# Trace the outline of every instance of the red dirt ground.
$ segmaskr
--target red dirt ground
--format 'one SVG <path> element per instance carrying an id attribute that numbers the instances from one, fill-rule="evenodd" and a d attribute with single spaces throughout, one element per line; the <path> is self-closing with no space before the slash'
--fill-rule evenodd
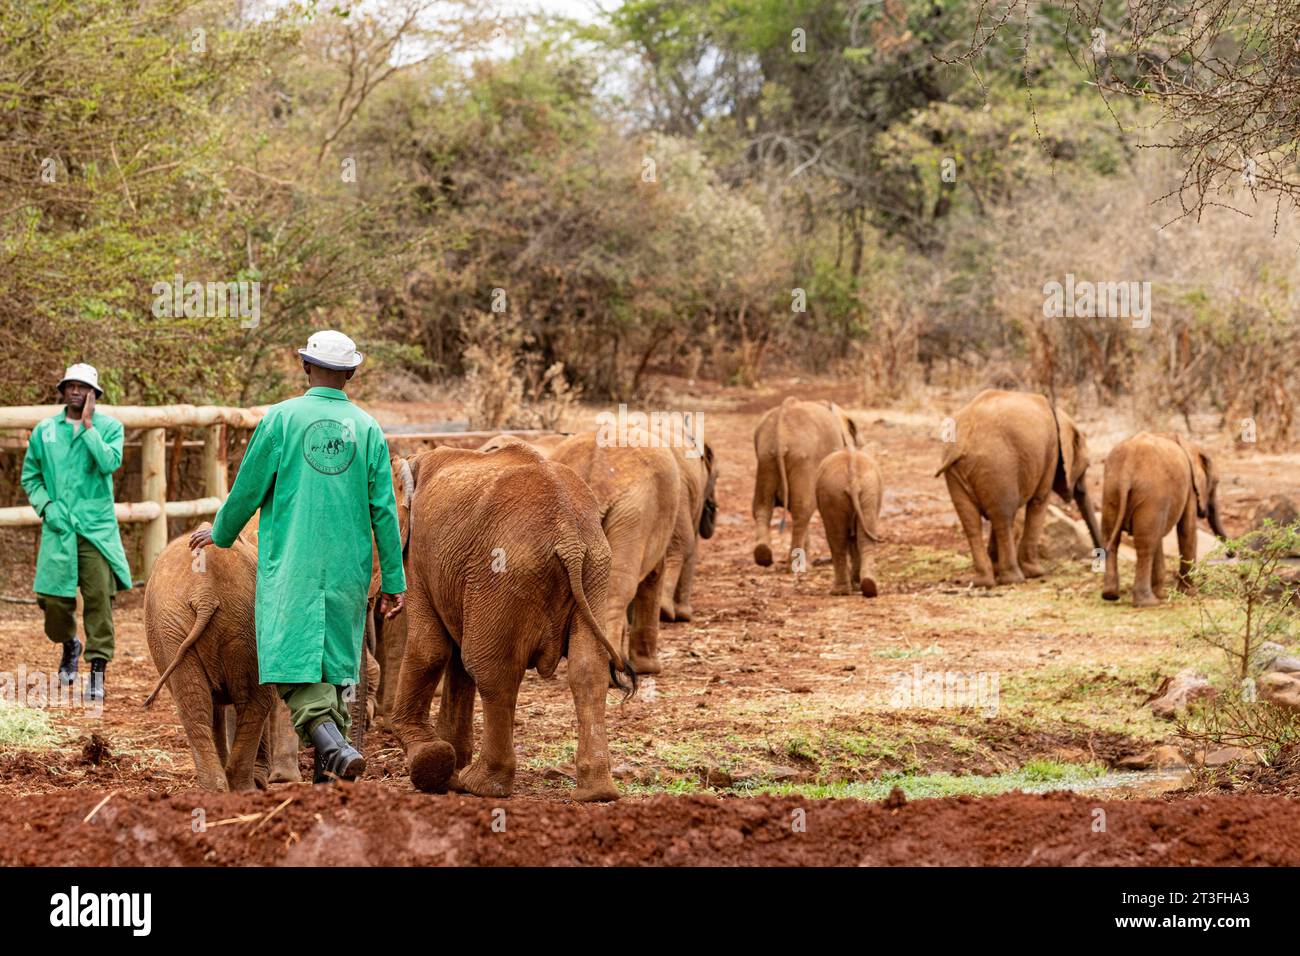
<path id="1" fill-rule="evenodd" d="M 247 795 L 198 792 L 117 794 L 84 822 L 106 794 L 84 790 L 11 799 L 0 805 L 0 864 L 106 866 L 151 865 L 970 865 L 1300 865 L 1300 815 L 1278 811 L 1277 798 L 1242 795 L 1165 801 L 1145 800 L 1103 802 L 1063 793 L 915 801 L 802 800 L 797 798 L 658 797 L 609 805 L 582 805 L 528 797 L 501 801 L 405 793 L 365 782 L 352 786 L 285 785 L 271 792 Z M 1105 832 L 1094 832 L 1099 810 L 1104 811 Z"/>
<path id="2" fill-rule="evenodd" d="M 1282 797 L 1230 796 L 1112 801 L 1062 794 L 918 801 L 895 809 L 854 800 L 630 796 L 613 806 L 571 805 L 547 771 L 564 762 L 555 755 L 575 731 L 563 666 L 552 681 L 529 674 L 521 691 L 516 732 L 519 769 L 514 800 L 496 801 L 414 794 L 394 738 L 381 727 L 367 739 L 367 780 L 355 787 L 274 786 L 269 793 L 215 795 L 196 792 L 186 740 L 166 692 L 149 712 L 139 706 L 158 676 L 145 646 L 139 590 L 118 601 L 118 656 L 110 668 L 109 701 L 102 719 L 63 710 L 55 723 L 83 741 L 96 732 L 107 742 L 107 756 L 66 750 L 0 753 L 0 864 L 448 863 L 1146 864 L 1300 863 L 1300 822 Z M 619 781 L 661 785 L 685 774 L 672 749 L 682 740 L 775 740 L 801 715 L 839 732 L 868 734 L 893 717 L 879 705 L 891 673 L 906 667 L 881 655 L 908 642 L 942 641 L 943 666 L 1010 673 L 1111 658 L 1147 644 L 1146 635 L 1106 631 L 1044 650 L 1051 620 L 1039 619 L 994 642 L 961 620 L 970 603 L 961 573 L 949 581 L 883 580 L 880 599 L 831 598 L 828 566 L 794 577 L 755 567 L 751 559 L 752 428 L 762 412 L 794 392 L 854 405 L 851 388 L 789 386 L 766 394 L 707 386 L 685 389 L 665 406 L 706 409 L 706 434 L 722 464 L 718 534 L 703 545 L 691 623 L 664 626 L 656 696 L 608 707 L 609 739 Z M 942 481 L 933 478 L 938 421 L 961 403 L 941 398 L 923 413 L 863 411 L 866 437 L 886 476 L 879 561 L 905 560 L 907 546 L 965 553 Z M 986 721 L 984 745 L 975 753 L 917 744 L 912 755 L 925 772 L 995 773 L 1068 748 L 1109 765 L 1151 741 L 1066 725 L 1031 732 L 1008 716 Z M 1241 530 L 1253 504 L 1286 485 L 1295 458 L 1235 452 L 1221 494 L 1229 531 Z M 53 668 L 58 652 L 42 637 L 39 612 L 31 606 L 0 605 L 0 670 Z M 793 764 L 795 782 L 863 779 L 898 766 L 890 755 L 865 755 L 855 767 L 817 767 L 787 754 L 779 747 L 758 762 Z M 458 417 L 452 408 L 381 404 L 371 409 L 384 421 Z M 9 561 L 5 594 L 25 593 L 31 571 Z M 294 800 L 268 822 L 214 823 L 244 814 L 268 812 L 291 795 Z M 1108 833 L 1093 834 L 1093 808 L 1107 810 Z M 492 831 L 492 808 L 506 809 L 506 835 Z M 790 829 L 794 809 L 807 809 L 807 833 Z M 812 558 L 827 553 L 819 525 L 813 525 Z M 205 812 L 209 830 L 192 832 L 195 808 Z M 87 825 L 81 820 L 109 792 L 115 794 Z M 1058 589 L 1050 577 L 1024 588 Z M 1116 688 L 1120 692 L 1142 700 L 1141 688 Z M 789 538 L 773 533 L 782 558 Z"/>

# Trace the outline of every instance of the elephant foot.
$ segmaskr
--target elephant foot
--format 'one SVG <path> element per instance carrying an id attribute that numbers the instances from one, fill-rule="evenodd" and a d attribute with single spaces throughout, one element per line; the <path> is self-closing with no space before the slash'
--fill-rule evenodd
<path id="1" fill-rule="evenodd" d="M 1103 591 L 1102 596 L 1103 600 L 1110 601 L 1117 601 L 1120 596 L 1118 587 L 1106 586 Z"/>
<path id="2" fill-rule="evenodd" d="M 676 609 L 676 622 L 688 622 L 692 620 L 692 607 L 687 603 L 686 605 L 679 605 Z"/>
<path id="3" fill-rule="evenodd" d="M 1167 598 L 1167 591 L 1163 586 L 1158 588 L 1153 588 L 1153 593 L 1158 600 L 1164 602 Z"/>
<path id="4" fill-rule="evenodd" d="M 588 787 L 580 786 L 575 789 L 572 795 L 573 800 L 581 802 L 606 802 L 618 800 L 620 796 L 611 778 L 607 785 Z"/>
<path id="5" fill-rule="evenodd" d="M 972 587 L 991 589 L 995 587 L 997 583 L 992 574 L 977 574 L 972 581 Z"/>
<path id="6" fill-rule="evenodd" d="M 1010 571 L 998 572 L 996 576 L 997 583 L 1000 585 L 1007 585 L 1023 583 L 1025 580 L 1025 576 L 1018 567 Z"/>
<path id="7" fill-rule="evenodd" d="M 773 562 L 773 556 L 770 546 L 766 544 L 760 544 L 755 546 L 754 551 L 754 560 L 759 566 L 766 567 L 771 566 Z"/>
<path id="8" fill-rule="evenodd" d="M 677 618 L 671 606 L 661 605 L 659 611 L 659 622 L 668 623 L 674 622 Z"/>
<path id="9" fill-rule="evenodd" d="M 1147 608 L 1160 606 L 1161 602 L 1152 592 L 1148 594 L 1135 594 L 1133 598 L 1133 606 L 1139 608 Z"/>
<path id="10" fill-rule="evenodd" d="M 514 770 L 510 768 L 494 771 L 489 770 L 481 758 L 459 772 L 455 781 L 457 791 L 483 797 L 509 797 L 512 792 Z"/>
<path id="11" fill-rule="evenodd" d="M 657 655 L 644 655 L 634 651 L 630 656 L 630 663 L 638 676 L 651 675 L 661 673 L 662 668 Z"/>
<path id="12" fill-rule="evenodd" d="M 438 740 L 415 745 L 410 751 L 407 759 L 409 774 L 412 784 L 420 791 L 434 793 L 445 793 L 456 766 L 456 753 L 452 745 L 445 741 Z"/>
<path id="13" fill-rule="evenodd" d="M 869 598 L 874 598 L 878 595 L 877 585 L 874 579 L 870 577 L 863 577 L 860 582 L 860 589 L 863 596 Z"/>
<path id="14" fill-rule="evenodd" d="M 1030 579 L 1042 577 L 1045 573 L 1041 566 L 1037 564 L 1022 564 L 1021 569 L 1025 578 L 1030 578 Z"/>
<path id="15" fill-rule="evenodd" d="M 846 583 L 835 583 L 832 587 L 830 593 L 836 596 L 851 594 L 853 589 Z"/>
<path id="16" fill-rule="evenodd" d="M 231 788 L 223 772 L 222 774 L 200 774 L 196 782 L 199 789 L 211 792 L 229 792 Z"/>

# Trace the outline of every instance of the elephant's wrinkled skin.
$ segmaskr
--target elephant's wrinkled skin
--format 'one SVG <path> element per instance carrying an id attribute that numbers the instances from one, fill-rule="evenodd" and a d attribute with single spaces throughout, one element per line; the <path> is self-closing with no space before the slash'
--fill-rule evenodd
<path id="1" fill-rule="evenodd" d="M 260 685 L 254 624 L 254 609 L 257 551 L 248 534 L 242 534 L 230 549 L 206 548 L 197 558 L 188 550 L 189 533 L 171 541 L 157 559 L 146 586 L 144 611 L 147 643 L 161 677 L 145 705 L 150 705 L 165 682 L 170 688 L 193 753 L 199 788 L 212 791 L 243 790 L 266 784 L 269 776 L 269 717 L 276 702 L 273 687 Z M 232 742 L 228 748 L 224 706 L 233 705 L 236 723 Z M 264 726 L 268 733 L 268 742 L 263 742 Z"/>
<path id="2" fill-rule="evenodd" d="M 1101 537 L 1086 486 L 1088 454 L 1085 436 L 1062 409 L 1054 409 L 1044 396 L 1027 393 L 984 390 L 955 415 L 955 441 L 946 444 L 944 459 L 936 475 L 943 475 L 971 550 L 976 573 L 974 583 L 978 588 L 1013 583 L 1044 574 L 1037 554 L 1049 496 L 1054 491 L 1065 500 L 1076 502 L 1088 527 L 1095 548 L 1101 548 Z M 1013 526 L 1019 509 L 1025 508 L 1025 527 L 1017 548 Z M 992 524 L 989 546 L 983 541 L 981 517 Z"/>
<path id="3" fill-rule="evenodd" d="M 851 594 L 856 587 L 864 597 L 876 597 L 878 592 L 868 544 L 879 541 L 877 528 L 883 488 L 879 467 L 871 455 L 859 449 L 841 449 L 822 460 L 816 476 L 816 500 L 832 555 L 834 574 L 833 595 Z"/>
<path id="4" fill-rule="evenodd" d="M 611 574 L 604 619 L 605 633 L 638 674 L 658 674 L 662 668 L 657 653 L 661 585 L 668 551 L 674 534 L 681 495 L 681 478 L 674 451 L 665 447 L 649 447 L 650 435 L 644 432 L 634 432 L 636 447 L 602 444 L 595 433 L 577 434 L 555 448 L 549 460 L 568 466 L 588 485 L 597 502 L 599 519 L 611 551 Z"/>
<path id="5" fill-rule="evenodd" d="M 830 402 L 803 401 L 790 397 L 764 415 L 755 430 L 754 437 L 757 465 L 752 510 L 756 525 L 754 555 L 756 564 L 767 567 L 773 563 L 770 535 L 771 516 L 775 505 L 784 506 L 792 521 L 791 553 L 785 569 L 790 571 L 798 557 L 807 562 L 808 525 L 816 507 L 815 486 L 817 468 L 826 456 L 839 449 L 859 447 L 857 424 L 839 407 Z"/>
<path id="6" fill-rule="evenodd" d="M 610 554 L 593 494 L 570 468 L 546 461 L 537 451 L 518 441 L 491 453 L 443 448 L 422 453 L 409 462 L 414 481 L 408 554 L 407 637 L 391 724 L 405 747 L 412 782 L 418 789 L 436 792 L 451 788 L 483 796 L 510 796 L 515 770 L 513 731 L 517 694 L 527 667 L 546 677 L 554 673 L 561 656 L 567 656 L 569 684 L 575 701 L 578 727 L 576 800 L 616 799 L 618 794 L 611 776 L 604 718 L 606 693 L 611 673 L 626 667 L 606 639 L 593 609 L 604 608 L 610 575 Z M 476 689 L 484 708 L 481 754 L 471 763 Z M 435 686 L 446 669 L 436 732 L 427 719 Z"/>
<path id="7" fill-rule="evenodd" d="M 1141 607 L 1156 605 L 1166 597 L 1162 539 L 1177 525 L 1180 558 L 1176 581 L 1179 590 L 1188 590 L 1187 574 L 1197 555 L 1196 518 L 1206 518 L 1213 532 L 1221 538 L 1226 537 L 1219 519 L 1217 493 L 1218 475 L 1211 457 L 1180 435 L 1140 433 L 1113 447 L 1105 462 L 1101 524 L 1105 533 L 1106 561 L 1103 596 L 1107 600 L 1119 599 L 1118 549 L 1123 531 L 1132 534 L 1137 557 L 1133 589 L 1133 605 Z"/>

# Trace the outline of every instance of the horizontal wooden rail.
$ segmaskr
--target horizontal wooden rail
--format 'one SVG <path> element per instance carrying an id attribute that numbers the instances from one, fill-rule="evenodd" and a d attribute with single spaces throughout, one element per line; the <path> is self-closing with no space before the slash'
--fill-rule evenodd
<path id="1" fill-rule="evenodd" d="M 265 413 L 266 407 L 246 408 L 215 406 L 176 405 L 164 406 L 117 406 L 102 404 L 96 406 L 98 410 L 110 415 L 127 428 L 179 427 L 200 427 L 223 424 L 241 428 L 253 428 Z M 63 405 L 0 407 L 0 428 L 33 428 L 41 421 L 63 410 Z"/>
<path id="2" fill-rule="evenodd" d="M 168 501 L 165 505 L 166 518 L 189 518 L 216 514 L 223 502 L 221 498 L 206 497 L 188 501 Z M 152 522 L 164 512 L 155 500 L 131 503 L 115 503 L 115 516 L 119 524 Z M 38 526 L 42 521 L 30 506 L 0 507 L 0 527 Z"/>

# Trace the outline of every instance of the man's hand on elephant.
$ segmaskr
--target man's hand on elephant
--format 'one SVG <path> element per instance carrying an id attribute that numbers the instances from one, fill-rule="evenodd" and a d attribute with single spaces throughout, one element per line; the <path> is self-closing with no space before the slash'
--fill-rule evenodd
<path id="1" fill-rule="evenodd" d="M 211 528 L 203 528 L 195 531 L 191 534 L 189 545 L 192 552 L 200 551 L 213 543 L 212 532 Z"/>
<path id="2" fill-rule="evenodd" d="M 380 610 L 383 615 L 385 620 L 391 619 L 403 610 L 405 603 L 405 594 L 404 592 L 393 594 L 385 593 L 381 595 Z"/>

